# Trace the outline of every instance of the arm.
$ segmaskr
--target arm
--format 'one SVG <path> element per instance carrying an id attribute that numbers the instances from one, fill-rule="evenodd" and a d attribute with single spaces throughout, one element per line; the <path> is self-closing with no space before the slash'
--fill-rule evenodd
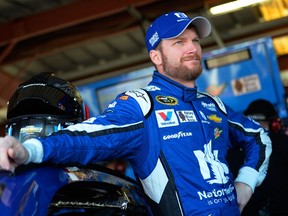
<path id="1" fill-rule="evenodd" d="M 0 140 L 0 168 L 7 170 L 14 171 L 17 166 L 23 164 L 27 164 L 31 162 L 35 163 L 39 163 L 50 160 L 56 163 L 65 163 L 76 162 L 84 164 L 88 163 L 88 162 L 104 160 L 108 157 L 120 157 L 126 153 L 128 154 L 133 147 L 130 145 L 126 148 L 118 145 L 124 142 L 128 145 L 130 140 L 134 140 L 129 135 L 125 135 L 125 128 L 128 130 L 126 134 L 131 133 L 130 128 L 137 127 L 137 125 L 142 125 L 137 122 L 133 124 L 129 122 L 125 125 L 117 125 L 116 120 L 120 118 L 123 123 L 126 116 L 131 117 L 131 115 L 124 115 L 122 114 L 109 114 L 108 117 L 99 118 L 99 121 L 96 121 L 97 118 L 92 118 L 93 123 L 80 123 L 46 137 L 38 138 L 39 139 L 34 138 L 27 140 L 22 144 L 18 142 L 18 140 L 11 136 L 1 137 Z M 113 133 L 118 133 L 123 130 L 123 136 L 117 136 L 113 137 Z M 113 124 L 109 123 L 113 120 Z M 93 134 L 89 137 L 89 133 Z M 138 136 L 138 142 L 139 140 L 140 136 Z"/>
<path id="2" fill-rule="evenodd" d="M 271 140 L 268 134 L 268 131 L 262 127 L 257 123 L 253 120 L 241 114 L 236 112 L 222 102 L 220 98 L 209 95 L 206 93 L 202 93 L 212 98 L 217 104 L 221 111 L 227 115 L 228 119 L 229 129 L 230 143 L 228 143 L 228 148 L 234 148 L 232 147 L 240 148 L 244 151 L 245 157 L 245 161 L 239 171 L 235 182 L 241 182 L 251 187 L 252 191 L 254 191 L 255 187 L 260 185 L 263 181 L 266 176 L 270 156 L 272 152 Z"/>
<path id="3" fill-rule="evenodd" d="M 249 118 L 246 117 L 241 114 L 238 114 L 228 109 L 229 123 L 230 126 L 229 129 L 231 137 L 232 145 L 239 147 L 244 151 L 245 157 L 245 162 L 241 167 L 235 180 L 235 186 L 237 194 L 237 199 L 239 206 L 241 212 L 244 207 L 248 202 L 251 197 L 256 186 L 258 186 L 262 183 L 266 176 L 269 160 L 272 150 L 271 141 L 266 130 L 257 123 Z"/>
<path id="4" fill-rule="evenodd" d="M 268 131 L 262 127 L 257 123 L 253 120 L 241 114 L 236 112 L 228 106 L 225 105 L 220 98 L 201 92 L 201 94 L 211 97 L 218 106 L 218 107 L 228 118 L 229 129 L 230 143 L 228 143 L 228 148 L 234 148 L 232 147 L 240 148 L 244 151 L 245 157 L 245 161 L 240 169 L 237 177 L 235 182 L 241 182 L 251 187 L 252 191 L 254 191 L 255 187 L 260 185 L 263 181 L 266 176 L 269 160 L 272 150 L 271 140 L 268 134 Z"/>
<path id="5" fill-rule="evenodd" d="M 234 182 L 242 182 L 250 186 L 253 192 L 254 192 L 256 186 L 261 185 L 266 176 L 269 162 L 270 156 L 272 152 L 271 141 L 268 135 L 263 128 L 253 129 L 247 125 L 243 130 L 243 134 L 247 137 L 239 140 L 240 146 L 243 150 L 245 155 L 245 161 L 239 170 L 238 174 Z M 233 139 L 236 140 L 238 139 Z"/>
<path id="6" fill-rule="evenodd" d="M 89 119 L 82 123 L 75 124 L 48 136 L 37 139 L 32 139 L 28 140 L 23 144 L 27 147 L 34 147 L 29 151 L 33 154 L 28 161 L 38 163 L 46 161 L 50 161 L 57 164 L 64 163 L 79 163 L 84 164 L 119 158 L 124 158 L 130 160 L 141 157 L 145 152 L 143 143 L 144 113 L 140 103 L 133 96 L 134 94 L 130 92 L 129 96 L 122 94 L 117 97 L 101 115 Z M 39 151 L 37 143 L 42 146 L 42 155 L 41 158 L 34 155 L 41 155 Z"/>

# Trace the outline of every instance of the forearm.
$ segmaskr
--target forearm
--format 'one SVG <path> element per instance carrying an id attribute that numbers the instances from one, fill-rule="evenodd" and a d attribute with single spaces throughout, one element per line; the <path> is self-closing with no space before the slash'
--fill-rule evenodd
<path id="1" fill-rule="evenodd" d="M 259 173 L 254 169 L 250 167 L 245 166 L 240 169 L 237 176 L 235 180 L 235 183 L 244 183 L 249 186 L 252 190 L 253 192 L 259 181 Z"/>

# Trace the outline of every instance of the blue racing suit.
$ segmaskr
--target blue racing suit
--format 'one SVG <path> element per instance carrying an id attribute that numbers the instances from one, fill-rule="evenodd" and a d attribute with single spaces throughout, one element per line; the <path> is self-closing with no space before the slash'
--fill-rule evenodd
<path id="1" fill-rule="evenodd" d="M 261 184 L 265 177 L 269 158 L 271 151 L 271 142 L 265 130 L 252 120 L 234 111 L 223 103 L 220 99 L 197 91 L 197 87 L 193 88 L 188 88 L 169 79 L 156 71 L 153 75 L 153 79 L 147 87 L 128 91 L 117 96 L 102 114 L 54 133 L 47 137 L 27 140 L 24 145 L 30 153 L 30 162 L 52 161 L 56 163 L 78 162 L 84 164 L 118 158 L 128 159 L 133 167 L 134 172 L 142 186 L 145 193 L 151 214 L 167 216 L 189 215 L 206 216 L 210 215 L 217 216 L 223 215 L 232 216 L 240 215 L 237 204 L 237 200 L 233 177 L 225 159 L 228 148 L 236 147 L 243 149 L 246 155 L 246 160 L 240 170 L 236 181 L 248 184 L 252 189 Z"/>

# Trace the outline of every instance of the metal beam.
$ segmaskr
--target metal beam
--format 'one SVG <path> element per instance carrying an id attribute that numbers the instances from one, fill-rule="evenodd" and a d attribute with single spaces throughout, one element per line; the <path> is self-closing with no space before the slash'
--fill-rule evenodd
<path id="1" fill-rule="evenodd" d="M 20 41 L 24 40 L 58 30 L 83 23 L 121 11 L 126 10 L 127 6 L 130 5 L 139 6 L 159 1 L 160 0 L 109 0 L 109 4 L 105 1 L 81 0 L 71 4 L 58 8 L 30 16 L 25 17 L 19 20 L 16 20 L 8 23 L 0 24 L 0 46 L 8 44 L 11 40 L 16 41 Z"/>

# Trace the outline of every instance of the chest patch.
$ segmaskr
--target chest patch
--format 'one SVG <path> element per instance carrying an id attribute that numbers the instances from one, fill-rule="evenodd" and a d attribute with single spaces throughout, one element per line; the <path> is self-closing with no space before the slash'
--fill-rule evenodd
<path id="1" fill-rule="evenodd" d="M 156 110 L 155 112 L 158 125 L 159 128 L 175 126 L 179 125 L 179 123 L 175 112 L 174 109 L 167 109 L 163 110 Z"/>
<path id="2" fill-rule="evenodd" d="M 178 104 L 178 100 L 175 98 L 171 96 L 165 96 L 160 95 L 156 96 L 156 101 L 162 104 L 173 106 Z"/>
<path id="3" fill-rule="evenodd" d="M 189 110 L 180 110 L 182 111 L 177 111 L 177 114 L 181 123 L 188 122 L 197 122 L 197 119 L 193 111 Z"/>

